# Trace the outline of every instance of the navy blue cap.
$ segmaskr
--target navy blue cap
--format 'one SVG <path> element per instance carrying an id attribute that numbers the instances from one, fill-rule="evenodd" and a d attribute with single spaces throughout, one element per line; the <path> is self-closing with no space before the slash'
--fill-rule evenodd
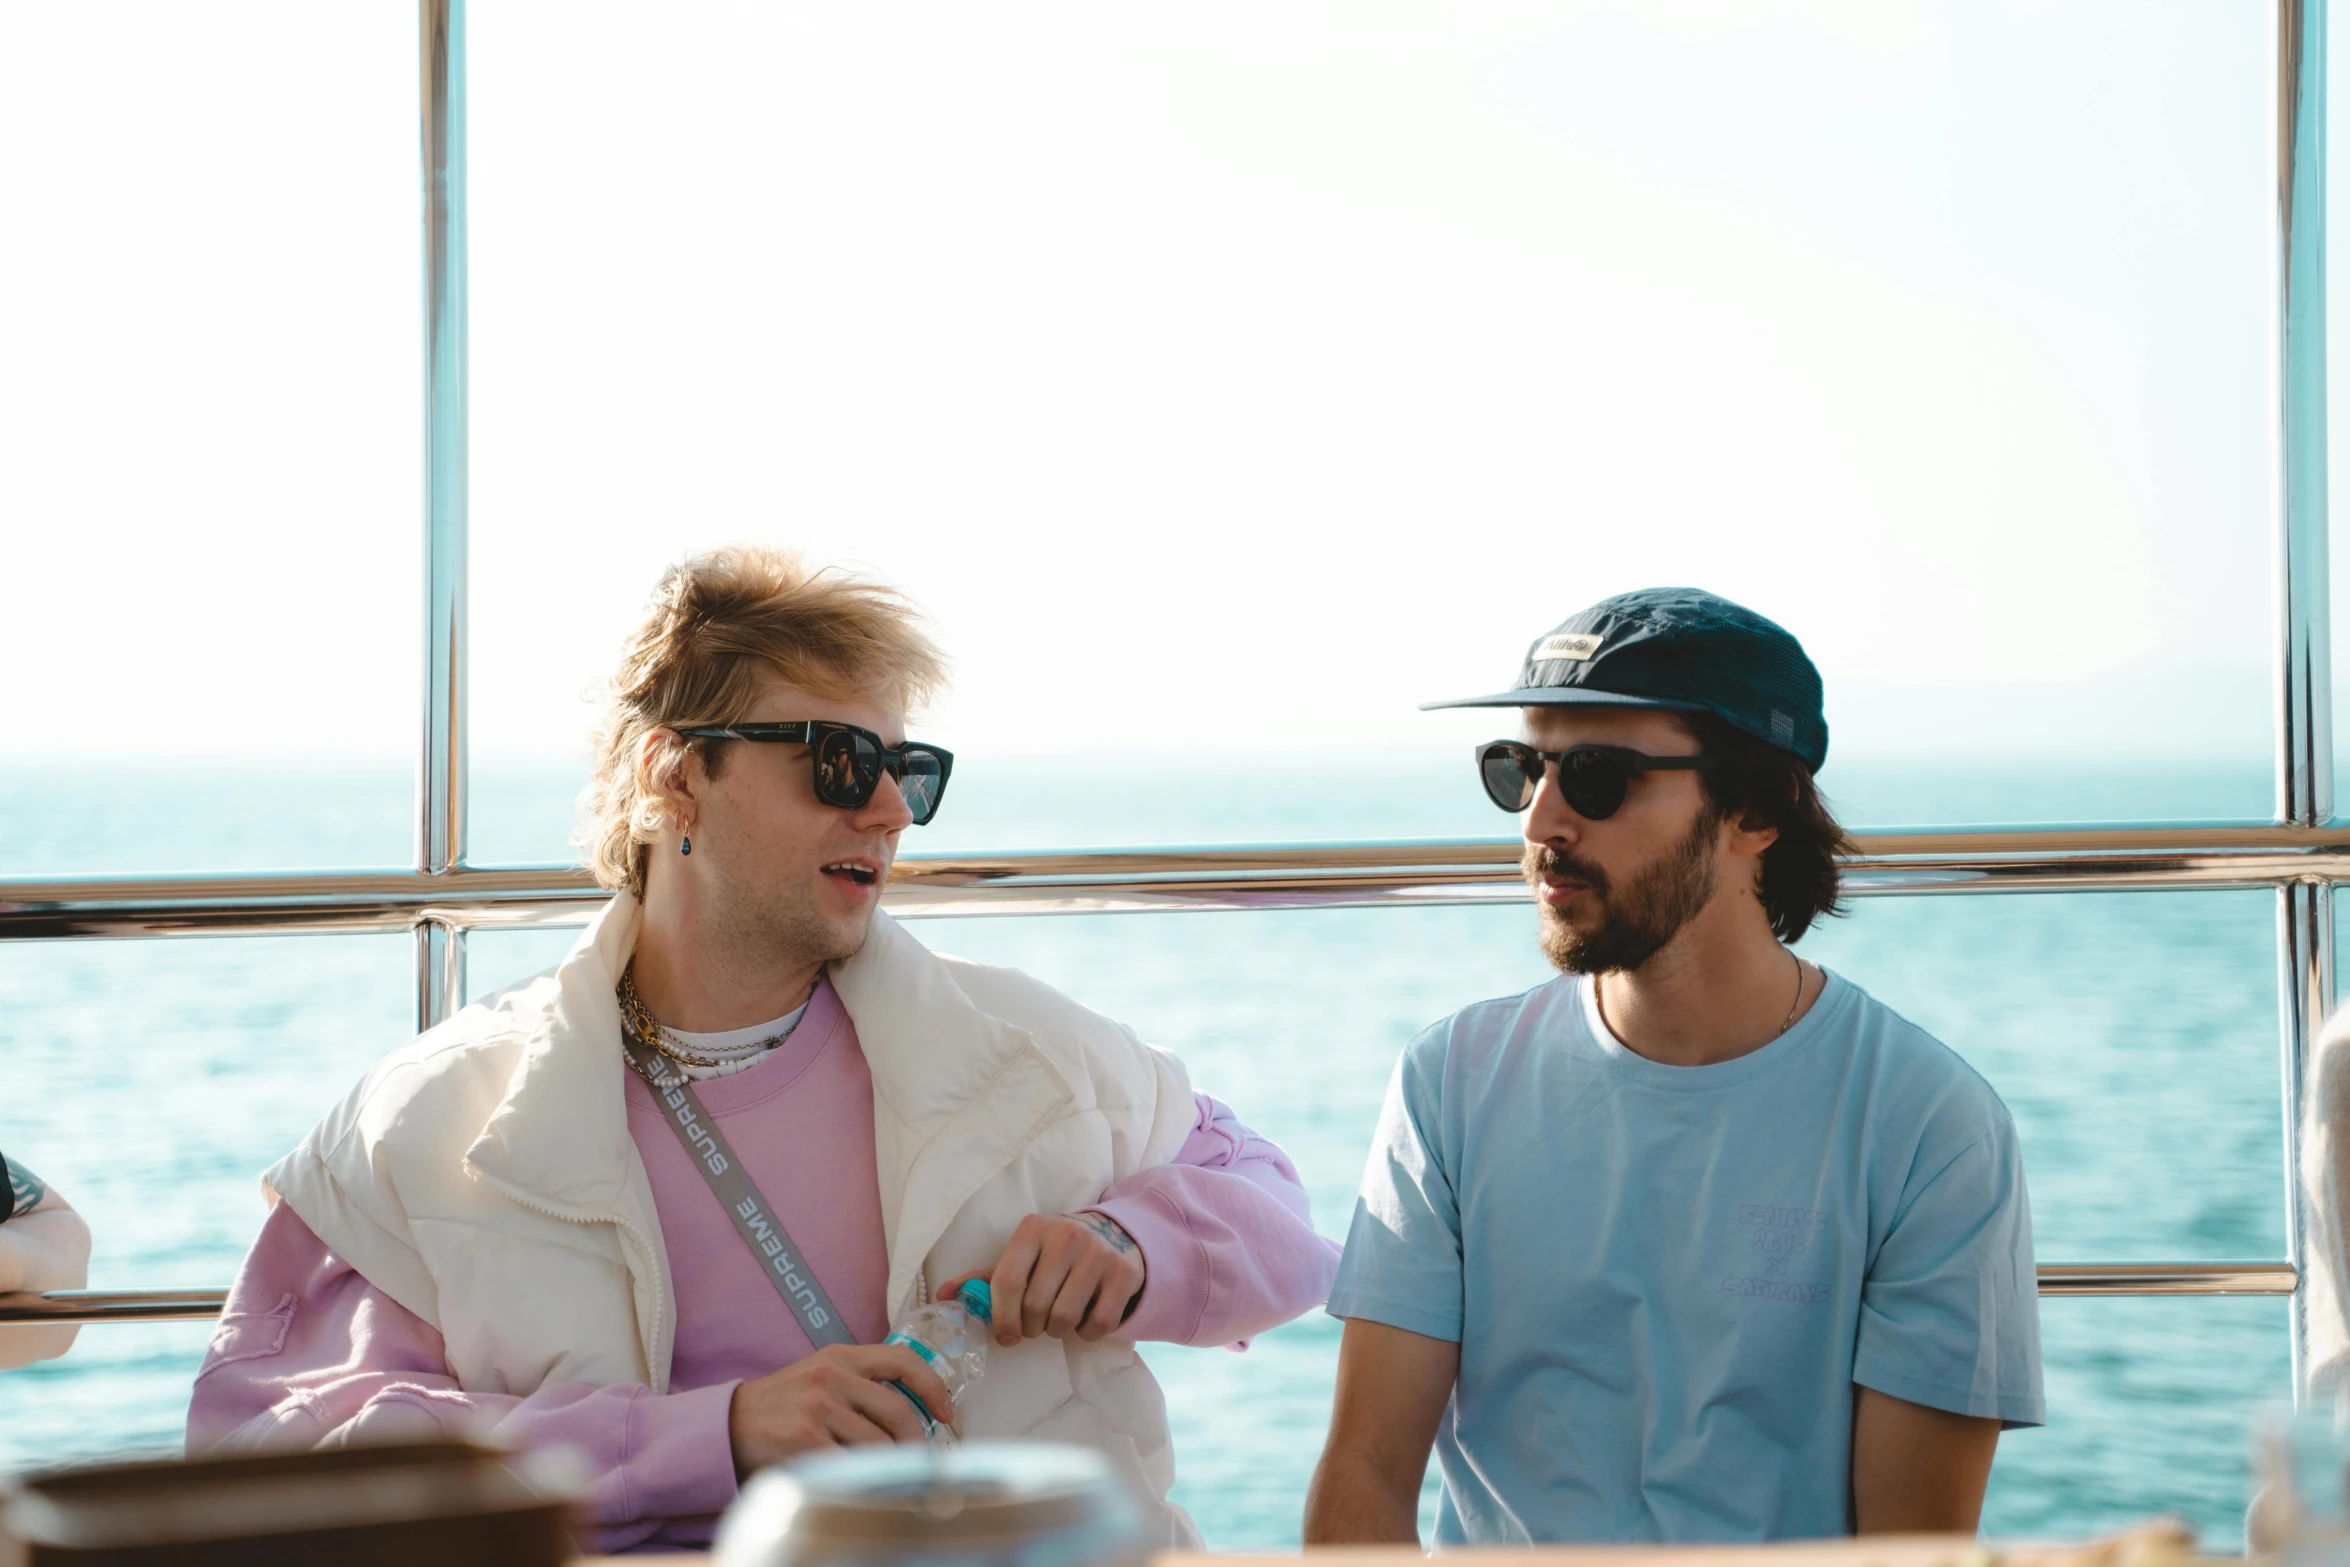
<path id="1" fill-rule="evenodd" d="M 1769 619 L 1701 589 L 1675 587 L 1645 589 L 1610 597 L 1570 617 L 1530 646 L 1515 689 L 1483 696 L 1422 704 L 1424 710 L 1464 707 L 1607 706 L 1689 712 L 1710 711 L 1734 727 L 1801 759 L 1815 774 L 1824 763 L 1829 739 L 1820 675 L 1793 635 Z"/>

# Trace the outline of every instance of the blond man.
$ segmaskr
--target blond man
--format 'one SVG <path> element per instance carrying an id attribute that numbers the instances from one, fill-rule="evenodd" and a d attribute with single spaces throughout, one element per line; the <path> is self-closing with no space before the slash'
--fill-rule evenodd
<path id="1" fill-rule="evenodd" d="M 465 1010 L 386 1059 L 266 1179 L 281 1194 L 241 1272 L 190 1404 L 190 1452 L 236 1452 L 493 1428 L 518 1445 L 562 1442 L 589 1456 L 595 1548 L 699 1544 L 749 1471 L 812 1449 L 921 1439 L 935 1420 L 973 1437 L 1037 1437 L 1093 1443 L 1125 1470 L 1173 1546 L 1198 1536 L 1166 1496 L 1174 1466 L 1162 1400 L 1134 1342 L 1238 1343 L 1319 1303 L 1336 1267 L 1286 1157 L 1192 1087 L 1179 1060 L 1021 973 L 934 956 L 877 907 L 903 832 L 940 809 L 953 758 L 906 735 L 906 717 L 941 685 L 942 662 L 905 603 L 885 588 L 762 550 L 694 556 L 668 573 L 621 662 L 599 751 L 589 863 L 613 895 L 558 969 Z M 995 1342 L 986 1378 L 957 1405 L 916 1353 L 881 1343 L 893 1320 L 975 1276 L 993 1285 Z"/>

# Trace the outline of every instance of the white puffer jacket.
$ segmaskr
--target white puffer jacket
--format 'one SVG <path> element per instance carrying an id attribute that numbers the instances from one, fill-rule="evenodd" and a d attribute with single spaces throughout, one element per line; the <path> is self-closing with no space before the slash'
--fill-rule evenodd
<path id="1" fill-rule="evenodd" d="M 669 1387 L 676 1296 L 648 1177 L 626 1126 L 615 982 L 635 944 L 642 910 L 626 893 L 608 903 L 557 970 L 464 1010 L 381 1062 L 266 1179 L 327 1246 L 444 1337 L 450 1369 L 467 1389 L 524 1396 L 551 1381 Z M 870 1068 L 893 1321 L 950 1277 L 991 1267 L 1023 1216 L 1076 1210 L 1134 1171 L 1172 1161 L 1195 1120 L 1187 1076 L 1179 1060 L 1022 973 L 935 956 L 886 915 L 877 915 L 864 950 L 832 972 Z M 1102 1449 L 1145 1498 L 1156 1498 L 1166 1547 L 1197 1547 L 1200 1536 L 1167 1499 L 1174 1463 L 1161 1389 L 1129 1345 L 1039 1339 L 992 1351 L 988 1374 L 958 1410 L 965 1437 L 1029 1437 L 1080 1442 Z"/>

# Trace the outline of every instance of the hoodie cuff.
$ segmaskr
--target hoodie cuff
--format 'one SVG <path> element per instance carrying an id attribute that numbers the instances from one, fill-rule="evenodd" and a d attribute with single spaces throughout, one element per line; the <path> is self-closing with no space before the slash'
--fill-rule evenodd
<path id="1" fill-rule="evenodd" d="M 666 1396 L 644 1396 L 633 1401 L 622 1460 L 623 1483 L 631 1517 L 672 1518 L 721 1513 L 735 1500 L 738 1491 L 730 1432 L 731 1400 L 739 1382 L 731 1381 Z"/>

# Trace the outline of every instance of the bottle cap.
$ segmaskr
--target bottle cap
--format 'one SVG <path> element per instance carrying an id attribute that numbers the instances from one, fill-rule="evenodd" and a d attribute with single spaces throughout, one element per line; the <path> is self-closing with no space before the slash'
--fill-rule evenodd
<path id="1" fill-rule="evenodd" d="M 989 1282 L 984 1279 L 972 1279 L 964 1283 L 957 1292 L 958 1298 L 966 1308 L 982 1320 L 992 1322 L 992 1294 Z"/>

